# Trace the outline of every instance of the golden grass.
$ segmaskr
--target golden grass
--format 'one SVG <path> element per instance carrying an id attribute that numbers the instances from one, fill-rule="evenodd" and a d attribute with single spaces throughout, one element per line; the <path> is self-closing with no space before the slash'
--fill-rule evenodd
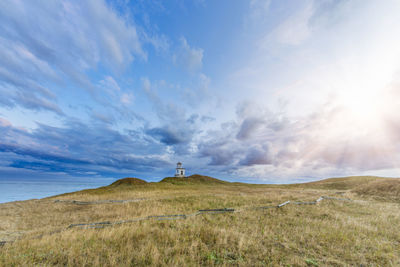
<path id="1" fill-rule="evenodd" d="M 0 247 L 0 265 L 5 266 L 61 265 L 66 266 L 215 266 L 344 266 L 348 265 L 381 266 L 400 266 L 400 224 L 399 203 L 391 198 L 375 200 L 355 191 L 356 183 L 367 184 L 387 180 L 356 177 L 337 181 L 328 179 L 329 185 L 322 186 L 323 182 L 297 185 L 278 186 L 235 184 L 194 178 L 190 181 L 169 179 L 161 183 L 150 183 L 139 185 L 126 183 L 68 194 L 45 199 L 0 204 L 0 240 L 20 238 L 13 243 Z M 101 229 L 67 229 L 68 224 L 77 223 L 124 220 L 152 215 L 192 213 L 200 209 L 215 208 L 239 208 L 263 206 L 282 203 L 287 200 L 300 201 L 312 201 L 322 195 L 353 198 L 360 201 L 349 202 L 330 200 L 325 200 L 316 205 L 288 205 L 279 209 L 249 210 L 238 213 L 216 214 L 205 214 L 183 220 L 165 221 L 148 220 Z M 86 201 L 138 199 L 138 202 L 81 205 L 65 202 L 53 202 L 57 199 Z"/>
<path id="2" fill-rule="evenodd" d="M 352 190 L 356 193 L 363 196 L 368 196 L 372 197 L 376 199 L 388 200 L 389 199 L 393 201 L 400 201 L 400 179 L 380 179 L 364 185 L 358 187 Z"/>

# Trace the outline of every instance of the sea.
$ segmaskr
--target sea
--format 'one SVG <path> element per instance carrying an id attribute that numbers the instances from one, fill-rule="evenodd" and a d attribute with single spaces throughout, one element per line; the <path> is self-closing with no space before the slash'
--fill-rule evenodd
<path id="1" fill-rule="evenodd" d="M 115 178 L 95 178 L 91 177 L 67 178 L 46 179 L 38 178 L 8 178 L 0 177 L 0 203 L 33 199 L 38 199 L 55 195 L 86 189 L 95 188 L 108 185 L 118 179 Z"/>

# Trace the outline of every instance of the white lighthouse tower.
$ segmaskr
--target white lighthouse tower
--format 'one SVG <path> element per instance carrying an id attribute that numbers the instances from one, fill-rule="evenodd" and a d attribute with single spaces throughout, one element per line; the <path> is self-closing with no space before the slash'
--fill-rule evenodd
<path id="1" fill-rule="evenodd" d="M 182 164 L 183 163 L 179 162 L 177 164 L 175 175 L 175 177 L 185 177 L 185 168 L 182 168 Z"/>

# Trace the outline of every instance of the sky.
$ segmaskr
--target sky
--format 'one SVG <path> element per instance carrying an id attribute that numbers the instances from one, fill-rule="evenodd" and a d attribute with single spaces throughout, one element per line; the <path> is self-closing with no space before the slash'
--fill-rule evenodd
<path id="1" fill-rule="evenodd" d="M 377 1 L 373 0 L 255 0 L 247 1 L 231 0 L 209 1 L 198 0 L 144 1 L 63 0 L 53 1 L 0 0 L 0 177 L 64 178 L 81 177 L 139 177 L 152 182 L 173 174 L 176 162 L 181 161 L 189 174 L 198 173 L 232 181 L 283 183 L 352 175 L 374 175 L 399 177 L 400 155 L 400 4 L 398 0 Z"/>

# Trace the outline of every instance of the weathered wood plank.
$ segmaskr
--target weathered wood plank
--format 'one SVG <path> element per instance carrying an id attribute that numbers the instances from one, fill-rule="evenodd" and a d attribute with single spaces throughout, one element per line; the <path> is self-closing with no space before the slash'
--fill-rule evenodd
<path id="1" fill-rule="evenodd" d="M 282 203 L 277 206 L 279 208 L 284 206 L 290 203 L 292 201 L 287 201 L 283 203 Z"/>
<path id="2" fill-rule="evenodd" d="M 318 202 L 314 201 L 309 201 L 311 202 L 293 202 L 293 204 L 300 205 L 314 205 Z"/>
<path id="3" fill-rule="evenodd" d="M 89 201 L 70 200 L 54 200 L 54 203 L 64 203 L 80 205 L 85 205 L 104 204 L 125 203 L 133 202 L 137 202 L 142 201 L 147 199 L 145 198 L 136 198 L 138 199 L 119 200 L 107 200 Z"/>
<path id="4" fill-rule="evenodd" d="M 313 205 L 325 199 L 337 200 L 352 201 L 351 199 L 343 198 L 339 198 L 322 196 L 315 201 L 305 202 L 295 202 L 287 201 L 275 206 L 250 207 L 245 208 L 241 209 L 225 208 L 217 209 L 202 209 L 197 212 L 190 214 L 183 214 L 161 215 L 156 215 L 139 218 L 134 219 L 111 222 L 107 221 L 105 222 L 85 223 L 79 224 L 72 224 L 67 227 L 69 228 L 76 227 L 85 229 L 90 228 L 103 228 L 109 226 L 117 225 L 125 223 L 137 222 L 140 221 L 153 219 L 158 220 L 169 220 L 184 219 L 202 214 L 213 214 L 218 213 L 233 212 L 237 211 L 238 212 L 246 210 L 279 208 L 291 203 L 298 205 Z"/>
<path id="5" fill-rule="evenodd" d="M 325 199 L 336 200 L 349 201 L 353 201 L 351 199 L 347 198 L 340 198 L 330 197 L 324 196 L 321 198 Z"/>
<path id="6" fill-rule="evenodd" d="M 149 219 L 164 220 L 184 219 L 186 219 L 187 215 L 183 214 L 177 214 L 173 215 L 160 215 L 150 216 L 146 217 Z"/>
<path id="7" fill-rule="evenodd" d="M 233 212 L 236 210 L 234 209 L 228 208 L 225 208 L 221 209 L 204 209 L 198 211 L 200 212 Z"/>

